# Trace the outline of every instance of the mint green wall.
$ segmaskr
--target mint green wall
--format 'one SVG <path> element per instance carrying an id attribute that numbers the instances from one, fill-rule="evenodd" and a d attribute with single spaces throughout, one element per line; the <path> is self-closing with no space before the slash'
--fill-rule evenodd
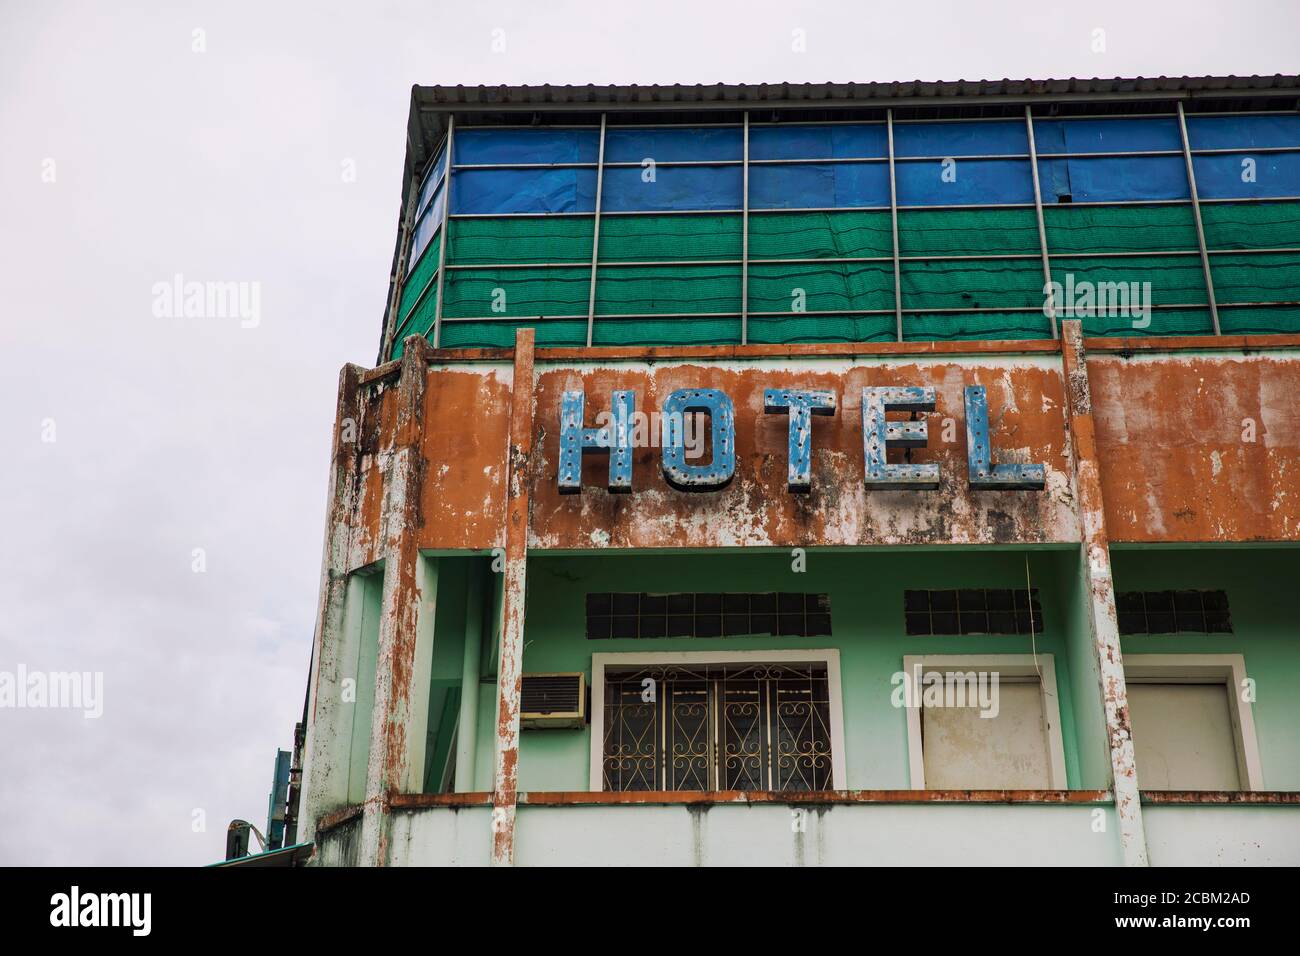
<path id="1" fill-rule="evenodd" d="M 438 792 L 441 783 L 446 759 L 452 747 L 462 675 L 462 662 L 465 620 L 465 606 L 469 564 L 474 559 L 457 557 L 428 557 L 423 560 L 436 561 L 438 567 L 433 650 L 426 750 L 426 764 L 423 775 L 425 792 Z"/>
<path id="2" fill-rule="evenodd" d="M 367 768 L 370 750 L 382 599 L 383 573 L 380 569 L 372 572 L 356 573 L 350 578 L 345 600 L 344 647 L 341 653 L 343 679 L 355 678 L 354 704 L 351 715 L 350 740 L 348 754 L 347 803 L 359 803 L 365 800 Z"/>
<path id="3" fill-rule="evenodd" d="M 901 669 L 904 654 L 949 653 L 1030 653 L 1029 636 L 907 637 L 903 629 L 903 591 L 910 588 L 1025 587 L 1025 551 L 947 548 L 941 550 L 854 552 L 809 550 L 805 574 L 792 573 L 789 552 L 752 550 L 670 555 L 601 553 L 579 556 L 538 556 L 529 559 L 524 671 L 591 671 L 592 652 L 746 649 L 833 648 L 840 649 L 848 788 L 909 788 L 905 711 L 891 706 L 892 675 Z M 584 626 L 587 591 L 783 591 L 829 592 L 832 606 L 834 638 L 744 638 L 587 641 Z M 1096 750 L 1105 733 L 1094 666 L 1079 683 L 1072 674 L 1091 647 L 1077 594 L 1078 550 L 1067 549 L 1029 551 L 1030 569 L 1043 606 L 1045 632 L 1037 637 L 1037 651 L 1055 655 L 1068 783 L 1071 788 L 1104 787 L 1108 761 L 1098 762 Z M 523 731 L 520 750 L 520 788 L 524 790 L 587 790 L 589 783 L 589 730 Z M 495 687 L 481 699 L 476 788 L 491 790 L 496 699 Z M 1081 734 L 1076 723 L 1081 715 L 1101 723 Z M 1081 693 L 1097 700 L 1075 702 Z M 1087 757 L 1080 759 L 1080 737 Z"/>
<path id="4" fill-rule="evenodd" d="M 1071 785 L 1083 789 L 1109 789 L 1113 781 L 1110 757 L 1110 749 L 1100 679 L 1100 666 L 1093 634 L 1090 607 L 1090 589 L 1084 577 L 1084 550 L 1079 547 L 1054 554 L 1062 616 L 1060 624 L 1065 633 L 1066 653 L 1072 681 L 1072 715 L 1077 738 L 1078 777 L 1071 779 Z"/>
<path id="5" fill-rule="evenodd" d="M 1296 590 L 1300 577 L 1300 549 L 1293 547 L 1181 548 L 1114 549 L 1113 560 L 1116 590 L 1142 590 L 1213 589 L 1227 592 L 1234 634 L 1133 635 L 1120 638 L 1124 653 L 1243 653 L 1248 676 L 1255 680 L 1257 697 L 1253 707 L 1265 788 L 1272 790 L 1300 790 L 1300 696 L 1295 689 L 1300 683 L 1300 616 L 1296 610 Z"/>

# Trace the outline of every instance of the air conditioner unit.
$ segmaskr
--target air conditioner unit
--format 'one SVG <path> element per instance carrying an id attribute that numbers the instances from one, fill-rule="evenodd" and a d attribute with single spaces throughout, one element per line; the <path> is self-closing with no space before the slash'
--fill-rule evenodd
<path id="1" fill-rule="evenodd" d="M 584 728 L 587 710 L 585 676 L 582 672 L 564 673 L 535 673 L 522 675 L 520 726 L 526 729 Z"/>

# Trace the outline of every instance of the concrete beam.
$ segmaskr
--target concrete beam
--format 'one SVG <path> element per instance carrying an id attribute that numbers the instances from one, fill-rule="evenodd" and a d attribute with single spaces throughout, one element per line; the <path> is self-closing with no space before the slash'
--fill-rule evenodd
<path id="1" fill-rule="evenodd" d="M 526 593 L 526 568 L 530 505 L 531 467 L 534 421 L 534 329 L 517 329 L 514 354 L 508 460 L 504 569 L 504 588 L 501 612 L 497 718 L 492 823 L 493 840 L 492 865 L 513 866 L 516 810 L 522 662 Z"/>
<path id="2" fill-rule="evenodd" d="M 1097 452 L 1088 373 L 1080 320 L 1067 320 L 1062 323 L 1062 349 L 1071 450 L 1082 539 L 1082 572 L 1093 642 L 1098 659 L 1102 698 L 1106 718 L 1114 793 L 1124 864 L 1131 866 L 1147 866 L 1148 860 L 1115 606 L 1113 578 Z"/>

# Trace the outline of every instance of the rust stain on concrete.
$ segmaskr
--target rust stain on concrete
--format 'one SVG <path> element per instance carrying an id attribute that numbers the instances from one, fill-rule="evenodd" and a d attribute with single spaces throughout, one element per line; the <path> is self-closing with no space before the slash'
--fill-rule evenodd
<path id="1" fill-rule="evenodd" d="M 1126 357 L 1111 355 L 1089 357 L 1099 458 L 1104 462 L 1102 482 L 1112 542 L 1300 541 L 1300 364 L 1293 355 L 1210 356 L 1197 354 Z"/>
<path id="2" fill-rule="evenodd" d="M 543 549 L 614 547 L 620 548 L 1054 542 L 1078 540 L 1064 421 L 1064 389 L 1059 367 L 1047 360 L 1032 359 L 998 365 L 926 361 L 884 366 L 833 362 L 801 368 L 682 364 L 649 367 L 643 364 L 586 369 L 553 369 L 539 373 L 537 405 L 539 462 L 530 546 Z M 582 494 L 560 495 L 558 488 L 558 418 L 562 391 L 582 388 L 587 397 L 589 427 L 617 388 L 637 391 L 637 412 L 657 413 L 671 391 L 684 388 L 720 388 L 734 401 L 736 425 L 736 476 L 721 491 L 693 492 L 672 489 L 661 476 L 659 447 L 637 447 L 633 455 L 633 490 L 627 495 L 606 492 L 603 461 L 586 455 Z M 890 460 L 939 463 L 942 485 L 935 491 L 867 491 L 863 481 L 862 388 L 866 386 L 933 386 L 937 393 L 937 411 L 927 414 L 930 444 Z M 995 460 L 1044 463 L 1049 480 L 1045 492 L 973 492 L 968 488 L 963 387 L 978 384 L 988 389 Z M 835 416 L 816 416 L 813 424 L 811 492 L 800 495 L 787 492 L 788 418 L 764 413 L 764 388 L 830 389 L 837 393 L 840 406 Z"/>

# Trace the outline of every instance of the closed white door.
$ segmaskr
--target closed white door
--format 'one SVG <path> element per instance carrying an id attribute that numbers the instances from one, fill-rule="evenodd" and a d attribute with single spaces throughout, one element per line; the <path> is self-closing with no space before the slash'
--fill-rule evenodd
<path id="1" fill-rule="evenodd" d="M 1128 695 L 1139 788 L 1156 790 L 1242 790 L 1238 767 L 1235 737 L 1232 726 L 1227 686 L 1223 684 L 1128 683 Z"/>
<path id="2" fill-rule="evenodd" d="M 995 717 L 983 717 L 976 707 L 923 707 L 922 712 L 923 736 L 922 747 L 926 789 L 1047 789 L 1051 787 L 1050 760 L 1040 683 L 1002 681 L 998 689 L 998 711 Z"/>

